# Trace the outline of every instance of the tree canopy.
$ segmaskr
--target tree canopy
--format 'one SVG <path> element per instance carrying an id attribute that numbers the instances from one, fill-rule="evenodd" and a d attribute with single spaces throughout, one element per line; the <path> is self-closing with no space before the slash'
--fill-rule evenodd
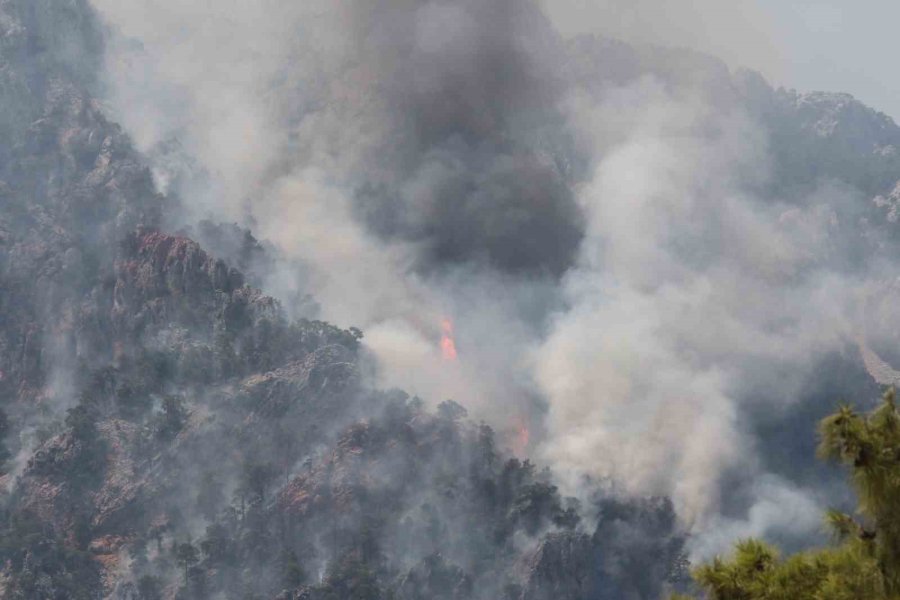
<path id="1" fill-rule="evenodd" d="M 895 389 L 885 392 L 879 407 L 867 414 L 861 414 L 848 406 L 842 406 L 819 424 L 819 457 L 837 462 L 849 468 L 851 483 L 857 495 L 858 507 L 853 516 L 833 509 L 825 515 L 825 522 L 834 534 L 834 545 L 782 558 L 776 548 L 757 540 L 746 540 L 738 543 L 732 557 L 718 558 L 693 570 L 694 580 L 709 600 L 900 600 L 900 416 L 897 411 Z"/>

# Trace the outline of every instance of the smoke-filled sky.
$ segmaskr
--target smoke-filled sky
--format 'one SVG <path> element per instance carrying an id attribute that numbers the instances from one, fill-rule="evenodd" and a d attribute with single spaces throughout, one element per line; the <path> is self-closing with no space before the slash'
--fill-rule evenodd
<path id="1" fill-rule="evenodd" d="M 800 89 L 842 90 L 856 95 L 859 99 L 896 119 L 900 117 L 900 78 L 894 75 L 895 68 L 894 57 L 898 50 L 894 26 L 900 18 L 900 5 L 889 0 L 864 0 L 850 3 L 840 0 L 759 0 L 762 7 L 771 17 L 773 34 L 781 47 L 786 65 L 782 81 Z"/>
<path id="2" fill-rule="evenodd" d="M 732 64 L 760 70 L 774 83 L 803 90 L 841 91 L 851 93 L 867 104 L 895 118 L 900 117 L 900 78 L 893 75 L 897 47 L 895 25 L 900 17 L 900 5 L 890 0 L 864 0 L 853 2 L 842 0 L 766 0 L 730 1 L 703 0 L 645 1 L 554 0 L 545 4 L 562 30 L 572 33 L 601 30 L 635 41 L 690 47 L 712 53 Z"/>
<path id="3" fill-rule="evenodd" d="M 556 3 L 548 10 L 529 0 L 291 0 L 188 2 L 181 0 L 93 0 L 111 30 L 106 79 L 110 109 L 154 162 L 158 186 L 181 197 L 186 210 L 172 220 L 182 226 L 208 216 L 249 226 L 284 257 L 265 285 L 295 314 L 361 327 L 377 367 L 376 384 L 407 389 L 435 403 L 450 396 L 503 431 L 527 422 L 533 431 L 531 453 L 554 468 L 562 484 L 576 494 L 586 475 L 633 494 L 669 494 L 695 536 L 695 552 L 705 553 L 731 543 L 729 535 L 812 533 L 819 521 L 807 518 L 830 499 L 780 468 L 759 432 L 798 404 L 825 357 L 844 352 L 869 330 L 859 308 L 893 273 L 874 255 L 857 258 L 858 224 L 871 199 L 852 187 L 815 179 L 800 187 L 783 185 L 773 160 L 774 144 L 747 94 L 749 80 L 733 79 L 723 64 L 697 55 L 642 47 L 687 43 L 788 78 L 780 42 L 765 9 L 741 2 L 641 2 Z M 459 358 L 449 361 L 440 351 L 443 319 L 453 321 Z M 897 316 L 875 303 L 865 317 L 893 326 Z M 603 38 L 569 38 L 585 30 L 630 41 L 637 49 Z M 314 296 L 317 308 L 296 298 Z"/>

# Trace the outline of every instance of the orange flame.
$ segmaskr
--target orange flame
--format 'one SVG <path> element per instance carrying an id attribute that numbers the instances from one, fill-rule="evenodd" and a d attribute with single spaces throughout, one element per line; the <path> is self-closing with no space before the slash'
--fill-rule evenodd
<path id="1" fill-rule="evenodd" d="M 453 332 L 453 325 L 451 320 L 447 318 L 442 320 L 442 328 L 441 347 L 443 359 L 449 361 L 455 361 L 457 358 L 457 352 Z"/>
<path id="2" fill-rule="evenodd" d="M 530 440 L 530 433 L 527 419 L 523 417 L 517 417 L 515 425 L 515 434 L 512 441 L 513 451 L 517 456 L 524 456 L 528 448 Z"/>

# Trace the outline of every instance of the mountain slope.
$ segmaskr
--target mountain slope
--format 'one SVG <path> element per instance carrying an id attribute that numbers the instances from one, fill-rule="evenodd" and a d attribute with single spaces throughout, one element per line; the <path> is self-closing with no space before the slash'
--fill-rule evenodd
<path id="1" fill-rule="evenodd" d="M 585 481 L 582 501 L 561 494 L 553 473 L 512 455 L 489 425 L 470 421 L 463 406 L 449 400 L 432 408 L 403 392 L 373 389 L 361 332 L 318 321 L 290 320 L 280 303 L 246 282 L 259 279 L 238 269 L 266 262 L 239 258 L 241 253 L 265 253 L 249 231 L 205 222 L 197 230 L 224 260 L 169 224 L 180 200 L 157 193 L 147 163 L 95 98 L 103 48 L 101 30 L 86 1 L 0 0 L 0 212 L 0 395 L 6 459 L 0 540 L 0 592 L 7 598 L 263 598 L 267 599 L 426 598 L 535 600 L 650 599 L 684 583 L 686 537 L 669 499 L 624 497 L 605 482 Z M 847 211 L 891 232 L 894 186 L 900 178 L 900 129 L 890 120 L 843 95 L 804 94 L 772 89 L 754 74 L 733 75 L 716 60 L 686 52 L 628 46 L 595 37 L 572 42 L 567 77 L 603 82 L 588 92 L 650 76 L 675 89 L 689 81 L 716 102 L 739 102 L 770 128 L 773 176 L 767 184 L 796 201 L 828 180 L 856 188 L 858 204 Z M 555 156 L 554 187 L 583 176 L 577 161 Z M 861 218 L 849 222 L 851 244 L 869 239 Z M 568 230 L 559 261 L 571 261 L 578 232 Z M 524 214 L 528 232 L 541 220 Z M 572 266 L 553 260 L 553 274 Z M 567 224 L 572 194 L 565 190 Z"/>
<path id="2" fill-rule="evenodd" d="M 578 598 L 599 588 L 626 589 L 632 584 L 614 569 L 596 566 L 592 557 L 615 538 L 593 539 L 580 532 L 575 500 L 561 498 L 548 476 L 498 450 L 491 428 L 466 422 L 461 406 L 445 402 L 435 414 L 401 392 L 383 393 L 367 388 L 360 374 L 359 333 L 311 321 L 289 322 L 277 302 L 245 284 L 243 275 L 186 237 L 160 231 L 175 201 L 155 193 L 150 173 L 119 127 L 107 121 L 91 94 L 92 79 L 65 58 L 72 50 L 95 57 L 100 51 L 90 9 L 83 3 L 3 3 L 5 126 L 13 143 L 3 144 L 0 225 L 0 374 L 9 448 L 0 550 L 4 563 L 4 598 L 311 597 Z M 660 526 L 661 564 L 674 563 L 680 555 L 680 538 L 667 503 L 647 509 L 670 517 Z M 659 590 L 669 572 L 665 569 L 650 585 Z M 630 552 L 626 535 L 616 552 Z"/>

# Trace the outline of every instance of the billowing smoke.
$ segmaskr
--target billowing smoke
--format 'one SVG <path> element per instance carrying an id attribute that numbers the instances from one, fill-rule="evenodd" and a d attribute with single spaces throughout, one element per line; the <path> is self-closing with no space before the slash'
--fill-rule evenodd
<path id="1" fill-rule="evenodd" d="M 568 309 L 558 315 L 551 332 L 536 355 L 536 376 L 550 400 L 548 455 L 578 471 L 587 465 L 637 491 L 651 490 L 674 494 L 686 516 L 707 514 L 717 501 L 719 475 L 729 468 L 753 468 L 752 440 L 747 438 L 741 401 L 790 402 L 812 356 L 841 344 L 847 329 L 848 280 L 830 270 L 827 244 L 835 215 L 816 199 L 798 207 L 754 196 L 752 190 L 766 174 L 765 143 L 757 126 L 742 113 L 711 107 L 701 99 L 674 95 L 650 80 L 616 90 L 600 103 L 575 101 L 573 117 L 598 147 L 593 174 L 578 189 L 588 228 L 578 262 L 562 279 Z"/>
<path id="2" fill-rule="evenodd" d="M 109 57 L 110 93 L 116 115 L 157 160 L 157 180 L 185 197 L 187 223 L 198 215 L 254 223 L 256 235 L 273 242 L 291 259 L 291 267 L 279 270 L 265 287 L 287 298 L 314 294 L 322 318 L 363 327 L 370 348 L 380 357 L 383 383 L 401 386 L 431 399 L 460 398 L 489 414 L 532 413 L 539 402 L 522 357 L 541 329 L 548 307 L 559 301 L 555 279 L 573 263 L 581 237 L 581 214 L 570 183 L 576 153 L 561 107 L 566 88 L 559 66 L 565 48 L 545 17 L 533 4 L 510 1 L 434 3 L 320 3 L 217 6 L 205 8 L 135 3 L 95 3 L 117 30 Z M 460 361 L 450 366 L 440 359 L 441 323 L 445 317 L 456 322 Z"/>
<path id="3" fill-rule="evenodd" d="M 821 494 L 783 478 L 760 429 L 801 401 L 834 402 L 830 392 L 809 389 L 820 360 L 854 349 L 859 335 L 875 335 L 863 317 L 878 313 L 877 332 L 896 324 L 889 309 L 861 310 L 863 303 L 879 303 L 891 274 L 877 258 L 888 246 L 867 223 L 870 197 L 816 173 L 785 177 L 781 158 L 794 152 L 772 134 L 772 104 L 793 102 L 749 74 L 732 75 L 724 64 L 692 52 L 630 46 L 604 38 L 566 39 L 556 27 L 572 15 L 562 4 L 549 17 L 531 0 L 223 1 L 93 0 L 111 27 L 107 77 L 110 108 L 155 162 L 158 186 L 182 197 L 185 210 L 172 220 L 184 226 L 206 217 L 242 223 L 279 250 L 279 266 L 265 282 L 296 313 L 363 328 L 381 385 L 402 387 L 435 403 L 452 396 L 513 435 L 525 420 L 531 429 L 530 450 L 551 463 L 576 492 L 583 478 L 606 479 L 630 493 L 671 495 L 681 516 L 697 532 L 767 533 L 785 523 L 775 504 L 794 503 L 803 511 L 822 502 Z M 635 34 L 653 3 L 642 2 L 622 35 L 646 43 L 657 34 Z M 456 361 L 441 356 L 445 318 L 454 322 Z M 614 4 L 599 6 L 604 32 L 616 34 Z M 716 550 L 728 540 L 700 534 L 697 552 Z M 811 436 L 812 420 L 798 418 L 796 425 Z M 794 520 L 804 536 L 817 524 Z"/>

